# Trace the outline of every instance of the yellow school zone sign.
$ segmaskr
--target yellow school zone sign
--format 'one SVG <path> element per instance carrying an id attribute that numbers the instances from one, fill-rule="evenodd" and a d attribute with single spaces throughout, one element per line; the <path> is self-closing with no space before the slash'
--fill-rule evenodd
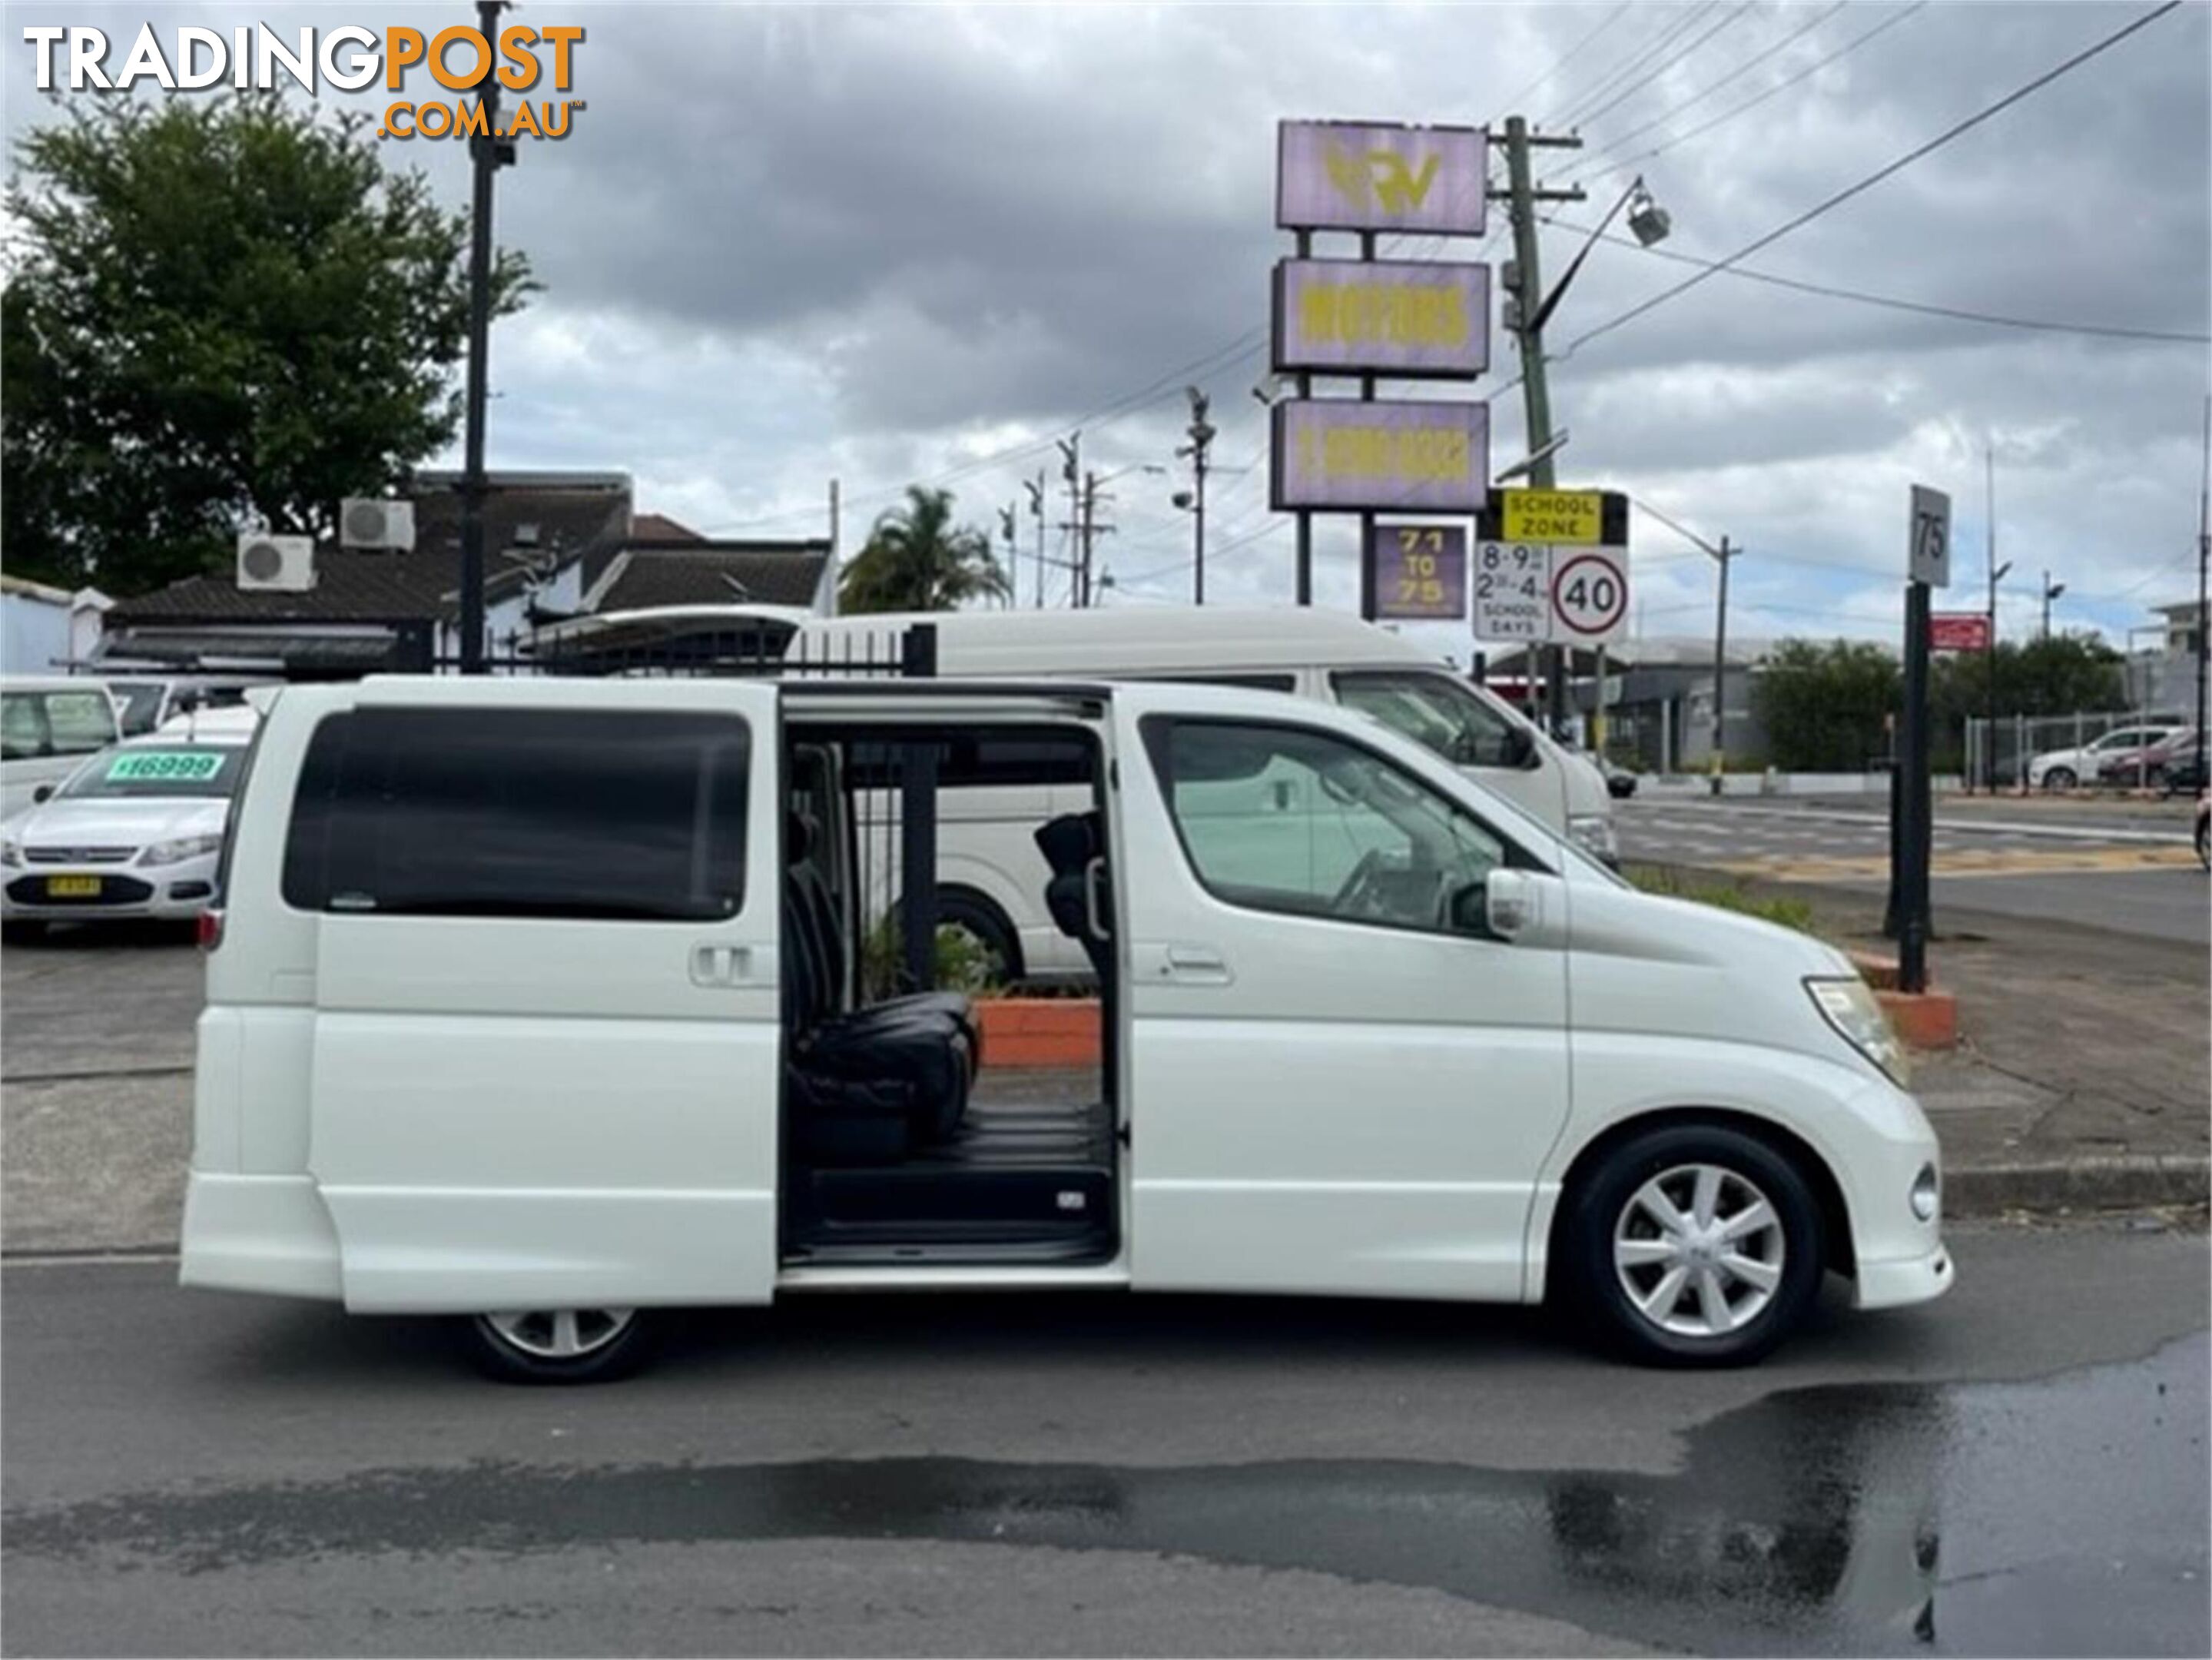
<path id="1" fill-rule="evenodd" d="M 1498 493 L 1503 526 L 1499 541 L 1597 546 L 1602 543 L 1602 491 L 1572 491 L 1507 489 Z"/>

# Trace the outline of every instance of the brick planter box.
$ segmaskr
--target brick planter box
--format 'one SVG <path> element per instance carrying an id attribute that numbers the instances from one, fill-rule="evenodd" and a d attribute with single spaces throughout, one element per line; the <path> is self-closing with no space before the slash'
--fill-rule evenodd
<path id="1" fill-rule="evenodd" d="M 993 1067 L 1096 1067 L 1101 1060 L 1101 1011 L 1097 999 L 1055 998 L 986 998 L 975 1004 L 981 1026 L 983 1064 Z"/>

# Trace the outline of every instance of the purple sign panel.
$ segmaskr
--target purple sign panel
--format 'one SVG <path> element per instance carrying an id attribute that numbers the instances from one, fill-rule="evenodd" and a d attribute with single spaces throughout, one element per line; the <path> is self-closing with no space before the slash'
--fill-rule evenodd
<path id="1" fill-rule="evenodd" d="M 1273 407 L 1270 505 L 1276 510 L 1404 512 L 1455 515 L 1479 513 L 1489 500 L 1489 406 L 1481 402 L 1312 400 L 1279 401 Z"/>
<path id="2" fill-rule="evenodd" d="M 1380 523 L 1374 525 L 1368 555 L 1373 568 L 1378 617 L 1384 620 L 1462 620 L 1467 613 L 1468 542 L 1465 526 Z"/>
<path id="3" fill-rule="evenodd" d="M 1481 264 L 1289 259 L 1275 266 L 1273 367 L 1278 372 L 1383 373 L 1400 378 L 1474 379 L 1488 369 L 1489 266 Z"/>
<path id="4" fill-rule="evenodd" d="M 1483 234 L 1486 204 L 1486 130 L 1357 123 L 1288 121 L 1279 124 L 1277 225 L 1287 228 L 1334 228 L 1476 235 Z"/>

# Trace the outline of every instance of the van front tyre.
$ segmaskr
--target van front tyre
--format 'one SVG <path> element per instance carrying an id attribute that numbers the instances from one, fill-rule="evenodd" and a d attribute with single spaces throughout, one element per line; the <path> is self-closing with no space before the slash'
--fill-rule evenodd
<path id="1" fill-rule="evenodd" d="M 1600 1337 L 1635 1361 L 1670 1367 L 1747 1365 L 1763 1357 L 1800 1323 L 1817 1292 L 1822 1274 L 1818 1206 L 1805 1179 L 1789 1159 L 1754 1136 L 1720 1126 L 1681 1125 L 1638 1134 L 1609 1151 L 1568 1197 L 1562 1235 L 1564 1290 Z"/>
<path id="2" fill-rule="evenodd" d="M 576 1309 L 500 1311 L 465 1317 L 460 1323 L 461 1338 L 471 1360 L 488 1376 L 498 1381 L 532 1384 L 568 1384 L 609 1382 L 632 1373 L 650 1357 L 652 1326 L 644 1311 L 632 1309 Z"/>

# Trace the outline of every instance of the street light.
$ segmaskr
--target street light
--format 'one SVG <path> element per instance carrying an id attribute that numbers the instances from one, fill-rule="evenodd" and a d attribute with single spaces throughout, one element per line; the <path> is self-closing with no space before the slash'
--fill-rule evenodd
<path id="1" fill-rule="evenodd" d="M 1648 248 L 1665 240 L 1671 231 L 1671 216 L 1656 204 L 1640 176 L 1632 184 L 1628 224 L 1640 246 Z"/>
<path id="2" fill-rule="evenodd" d="M 2045 640 L 2049 639 L 2051 628 L 2051 611 L 2052 602 L 2063 595 L 2067 585 L 2063 582 L 2051 582 L 2050 572 L 2046 569 L 2043 574 L 2041 637 Z"/>

